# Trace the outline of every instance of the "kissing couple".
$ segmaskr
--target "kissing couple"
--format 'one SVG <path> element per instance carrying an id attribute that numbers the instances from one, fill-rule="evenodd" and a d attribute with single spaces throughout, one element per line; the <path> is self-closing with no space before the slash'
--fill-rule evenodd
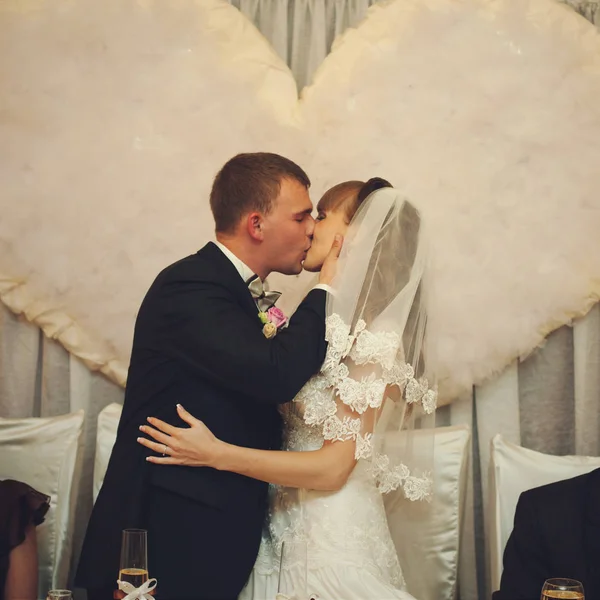
<path id="1" fill-rule="evenodd" d="M 274 600 L 279 590 L 303 600 L 312 595 L 324 600 L 410 599 L 386 518 L 383 494 L 398 493 L 406 501 L 422 502 L 431 498 L 431 454 L 422 450 L 418 429 L 432 424 L 437 396 L 429 367 L 425 309 L 427 262 L 424 228 L 419 211 L 385 180 L 347 181 L 330 188 L 319 201 L 314 219 L 307 174 L 292 161 L 270 152 L 235 155 L 216 175 L 210 196 L 217 240 L 161 271 L 148 291 L 138 312 L 123 410 L 107 472 L 90 519 L 75 582 L 88 590 L 88 600 L 111 598 L 118 574 L 121 531 L 128 527 L 148 530 L 149 574 L 157 579 L 156 597 L 161 600 Z M 279 295 L 264 282 L 272 271 L 295 276 L 304 270 L 316 273 L 314 285 L 289 319 L 274 305 Z"/>

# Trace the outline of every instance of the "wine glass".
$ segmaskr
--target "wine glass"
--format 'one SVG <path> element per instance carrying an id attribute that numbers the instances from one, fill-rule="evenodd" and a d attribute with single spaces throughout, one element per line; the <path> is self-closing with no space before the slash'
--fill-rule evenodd
<path id="1" fill-rule="evenodd" d="M 585 600 L 584 591 L 582 583 L 574 579 L 562 578 L 553 578 L 545 581 L 541 594 L 541 600 L 563 599 L 570 600 Z"/>
<path id="2" fill-rule="evenodd" d="M 128 582 L 136 588 L 142 586 L 148 579 L 147 542 L 147 531 L 142 529 L 125 529 L 122 533 L 122 541 L 120 561 L 119 581 Z"/>

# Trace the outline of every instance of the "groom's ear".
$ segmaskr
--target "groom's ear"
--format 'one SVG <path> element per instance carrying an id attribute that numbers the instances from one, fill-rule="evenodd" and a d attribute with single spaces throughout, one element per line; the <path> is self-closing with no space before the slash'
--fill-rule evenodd
<path id="1" fill-rule="evenodd" d="M 264 237 L 264 231 L 263 227 L 264 223 L 262 213 L 254 212 L 247 215 L 246 220 L 246 225 L 248 233 L 253 240 L 259 241 L 263 241 Z"/>

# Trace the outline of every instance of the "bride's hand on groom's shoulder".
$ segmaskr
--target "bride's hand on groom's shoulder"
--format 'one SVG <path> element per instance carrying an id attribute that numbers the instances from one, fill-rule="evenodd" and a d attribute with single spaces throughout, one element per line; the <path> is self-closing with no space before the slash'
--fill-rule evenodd
<path id="1" fill-rule="evenodd" d="M 181 405 L 177 405 L 177 411 L 180 418 L 190 427 L 175 427 L 159 419 L 151 417 L 147 418 L 149 425 L 141 425 L 139 430 L 153 439 L 139 437 L 136 441 L 157 454 L 148 456 L 146 460 L 155 464 L 197 466 L 216 466 L 219 450 L 223 443 L 213 435 L 203 422 L 197 419 L 185 410 Z"/>
<path id="2" fill-rule="evenodd" d="M 334 241 L 320 271 L 319 280 L 319 284 L 331 285 L 337 272 L 337 265 L 343 243 L 343 236 L 339 234 L 336 234 Z"/>

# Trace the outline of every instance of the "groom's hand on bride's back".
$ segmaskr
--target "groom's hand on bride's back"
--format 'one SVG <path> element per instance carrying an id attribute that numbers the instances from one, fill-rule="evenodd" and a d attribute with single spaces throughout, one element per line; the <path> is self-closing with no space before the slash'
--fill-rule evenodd
<path id="1" fill-rule="evenodd" d="M 337 272 L 338 261 L 343 243 L 343 236 L 338 233 L 335 237 L 334 241 L 321 269 L 319 277 L 319 284 L 330 285 L 331 286 Z"/>

